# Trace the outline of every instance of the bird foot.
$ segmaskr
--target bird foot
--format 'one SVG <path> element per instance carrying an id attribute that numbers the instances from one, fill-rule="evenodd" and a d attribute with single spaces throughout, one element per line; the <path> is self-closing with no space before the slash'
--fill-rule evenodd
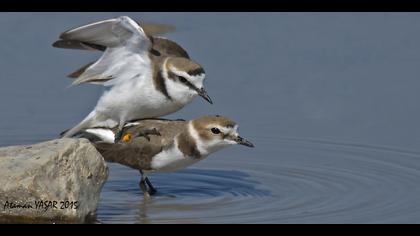
<path id="1" fill-rule="evenodd" d="M 116 143 L 120 142 L 123 137 L 123 130 L 120 130 L 115 134 L 114 143 Z"/>
<path id="2" fill-rule="evenodd" d="M 148 177 L 145 178 L 146 185 L 147 183 L 148 188 L 147 192 L 151 195 L 154 195 L 157 191 L 152 184 Z"/>
<path id="3" fill-rule="evenodd" d="M 149 188 L 147 192 L 150 196 L 154 195 L 157 191 L 155 190 L 157 189 Z"/>
<path id="4" fill-rule="evenodd" d="M 153 129 L 143 129 L 139 132 L 137 136 L 140 137 L 142 137 L 146 138 L 149 142 L 150 140 L 150 135 L 154 135 L 161 136 L 160 132 L 155 128 L 151 128 Z"/>
<path id="5" fill-rule="evenodd" d="M 129 133 L 123 134 L 123 132 L 120 132 L 116 134 L 115 138 L 114 143 L 126 143 L 130 141 L 135 137 L 143 137 L 150 141 L 150 135 L 154 135 L 161 136 L 160 132 L 155 128 L 151 128 L 153 129 L 146 129 L 140 130 L 140 132 L 135 136 Z"/>
<path id="6" fill-rule="evenodd" d="M 139 184 L 141 190 L 142 190 L 145 199 L 151 199 L 151 196 L 155 194 L 157 191 L 153 186 L 148 178 L 144 178 L 146 179 L 141 180 Z"/>

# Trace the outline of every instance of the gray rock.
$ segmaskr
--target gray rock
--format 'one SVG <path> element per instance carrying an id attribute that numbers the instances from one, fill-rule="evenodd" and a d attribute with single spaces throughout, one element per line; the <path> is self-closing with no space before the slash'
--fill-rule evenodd
<path id="1" fill-rule="evenodd" d="M 103 158 L 87 139 L 58 139 L 33 145 L 6 147 L 0 148 L 0 221 L 7 222 L 72 222 L 81 223 L 94 218 L 102 187 L 108 176 L 108 168 Z"/>

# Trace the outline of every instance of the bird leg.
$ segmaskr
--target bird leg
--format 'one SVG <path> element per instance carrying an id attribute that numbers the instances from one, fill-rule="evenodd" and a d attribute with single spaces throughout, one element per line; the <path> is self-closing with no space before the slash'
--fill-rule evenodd
<path id="1" fill-rule="evenodd" d="M 121 139 L 123 134 L 125 122 L 120 122 L 118 126 L 118 129 L 115 135 L 114 142 L 114 143 L 118 143 Z"/>
<path id="2" fill-rule="evenodd" d="M 141 189 L 143 192 L 145 198 L 150 198 L 150 194 L 148 193 L 146 184 L 145 183 L 144 179 L 142 179 L 139 184 Z"/>
<path id="3" fill-rule="evenodd" d="M 150 196 L 155 194 L 157 191 L 153 186 L 148 178 L 144 175 L 142 171 L 140 169 L 141 179 L 139 185 L 141 190 L 143 191 L 145 199 L 146 198 L 150 198 Z"/>
<path id="4" fill-rule="evenodd" d="M 154 195 L 157 191 L 155 187 L 154 189 L 154 187 L 148 178 L 148 177 L 145 178 L 146 184 L 147 184 L 149 188 L 148 192 L 150 195 Z"/>
<path id="5" fill-rule="evenodd" d="M 161 136 L 160 132 L 155 128 L 150 129 L 146 128 L 145 129 L 141 129 L 138 134 L 137 136 L 139 137 L 143 137 L 147 139 L 149 142 L 150 140 L 150 136 L 148 135 L 154 135 Z"/>

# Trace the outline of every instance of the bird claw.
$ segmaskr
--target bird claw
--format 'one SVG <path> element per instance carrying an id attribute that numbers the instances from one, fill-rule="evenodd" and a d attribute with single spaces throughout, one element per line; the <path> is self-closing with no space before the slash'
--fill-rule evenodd
<path id="1" fill-rule="evenodd" d="M 121 141 L 123 134 L 122 130 L 117 133 L 116 134 L 114 139 L 114 143 L 119 143 L 123 141 Z"/>
<path id="2" fill-rule="evenodd" d="M 160 132 L 155 128 L 151 128 L 153 129 L 144 129 L 139 132 L 138 137 L 143 137 L 147 139 L 149 142 L 150 140 L 150 135 L 154 135 L 161 136 Z"/>
<path id="3" fill-rule="evenodd" d="M 123 135 L 123 132 L 118 132 L 115 137 L 114 143 L 126 143 L 130 141 L 135 137 L 143 137 L 150 141 L 150 135 L 154 135 L 161 136 L 160 132 L 155 128 L 151 128 L 153 129 L 146 129 L 140 130 L 140 131 L 137 136 L 133 136 L 132 134 L 128 133 L 127 133 Z"/>
<path id="4" fill-rule="evenodd" d="M 142 191 L 144 195 L 144 199 L 147 200 L 151 200 L 151 196 L 155 194 L 157 191 L 153 186 L 150 181 L 147 177 L 143 179 L 143 175 L 142 178 L 142 179 L 139 184 L 140 188 Z M 140 173 L 142 173 L 141 171 Z"/>
<path id="5" fill-rule="evenodd" d="M 150 188 L 149 188 L 147 192 L 150 196 L 154 195 L 157 191 L 157 190 Z"/>

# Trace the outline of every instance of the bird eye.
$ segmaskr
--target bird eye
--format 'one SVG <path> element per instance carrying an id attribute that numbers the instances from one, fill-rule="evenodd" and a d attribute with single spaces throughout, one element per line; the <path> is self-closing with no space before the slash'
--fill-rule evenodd
<path id="1" fill-rule="evenodd" d="M 212 133 L 217 134 L 219 134 L 221 131 L 217 128 L 211 128 Z"/>
<path id="2" fill-rule="evenodd" d="M 187 82 L 186 78 L 181 76 L 178 76 L 179 80 L 183 83 Z"/>

